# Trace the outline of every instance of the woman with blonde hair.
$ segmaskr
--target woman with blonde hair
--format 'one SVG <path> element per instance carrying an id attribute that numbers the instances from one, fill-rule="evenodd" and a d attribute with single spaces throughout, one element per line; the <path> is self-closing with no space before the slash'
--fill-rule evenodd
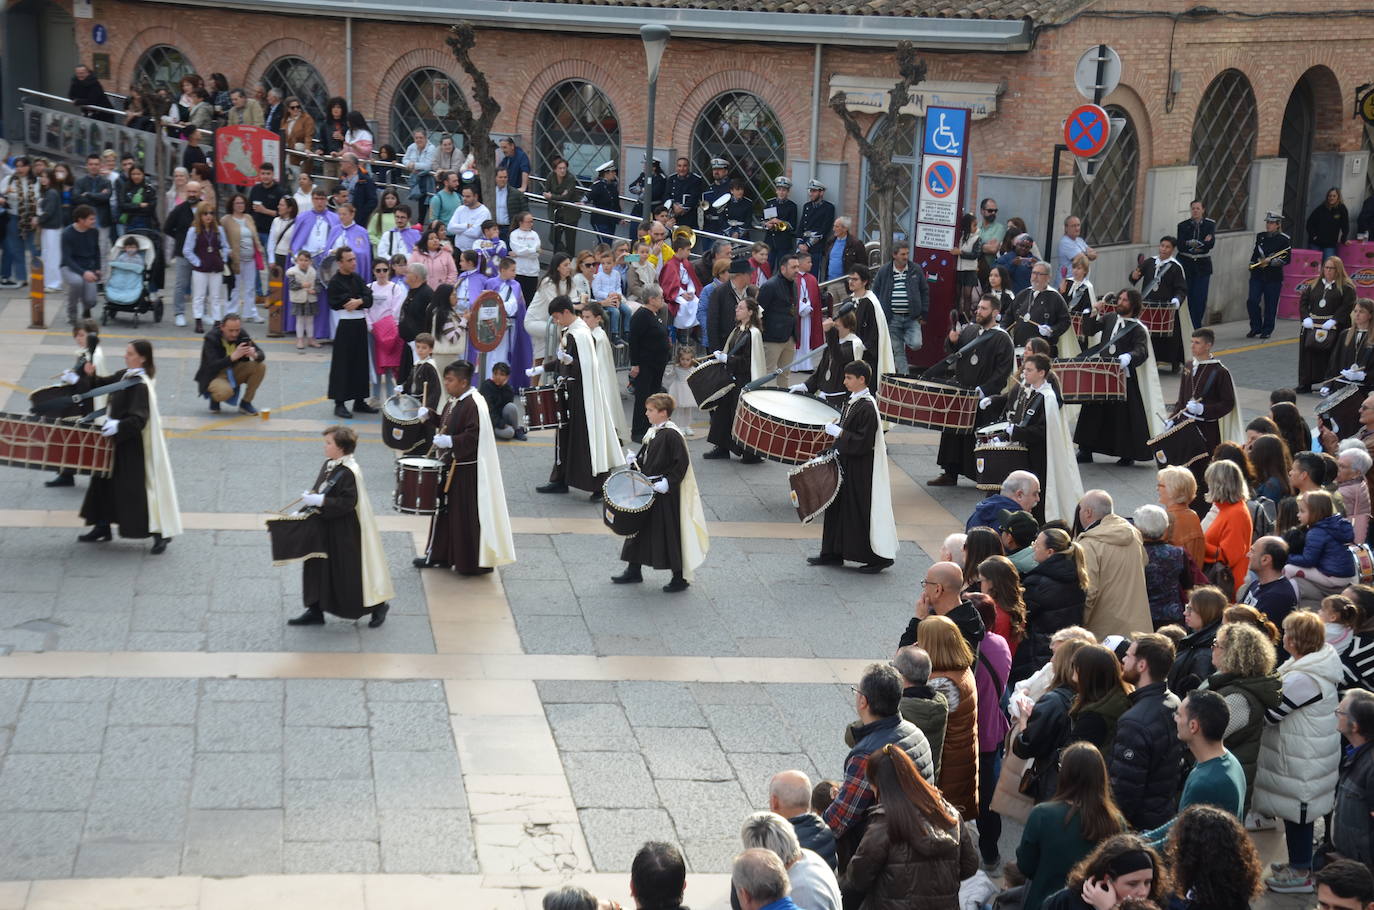
<path id="1" fill-rule="evenodd" d="M 944 694 L 949 704 L 949 716 L 941 754 L 939 784 L 946 797 L 967 820 L 977 816 L 978 747 L 976 682 L 972 670 L 974 656 L 954 622 L 947 617 L 933 614 L 925 618 L 918 627 L 917 643 L 930 656 L 932 671 L 928 685 Z"/>
<path id="2" fill-rule="evenodd" d="M 1246 622 L 1222 624 L 1217 632 L 1213 654 L 1215 669 L 1202 686 L 1223 696 L 1230 713 L 1223 743 L 1241 763 L 1246 776 L 1247 810 L 1253 787 L 1266 711 L 1277 709 L 1281 702 L 1281 683 L 1274 670 L 1276 660 L 1275 649 L 1265 632 Z"/>
<path id="3" fill-rule="evenodd" d="M 1038 534 L 1032 544 L 1032 551 L 1036 564 L 1021 581 L 1024 590 L 1025 618 L 1024 638 L 1014 657 L 1011 679 L 1020 680 L 1034 673 L 1047 663 L 1052 655 L 1052 637 L 1062 629 L 1081 624 L 1090 583 L 1087 572 L 1084 552 L 1065 530 L 1057 528 L 1047 528 Z"/>
<path id="4" fill-rule="evenodd" d="M 1206 546 L 1204 535 L 1198 515 L 1191 506 L 1197 495 L 1196 478 L 1188 468 L 1180 466 L 1168 466 L 1158 471 L 1157 486 L 1158 503 L 1169 513 L 1170 525 L 1166 540 L 1169 544 L 1183 548 L 1199 567 L 1203 565 Z"/>
<path id="5" fill-rule="evenodd" d="M 1300 393 L 1310 393 L 1314 384 L 1326 378 L 1332 350 L 1341 333 L 1350 326 L 1356 292 L 1341 259 L 1335 255 L 1332 247 L 1323 262 L 1320 278 L 1309 283 L 1302 293 L 1299 303 L 1299 314 L 1302 319 L 1298 355 L 1298 381 L 1296 391 Z"/>
<path id="6" fill-rule="evenodd" d="M 1095 646 L 1092 642 L 1081 638 L 1069 638 L 1060 643 L 1050 664 L 1053 674 L 1048 690 L 1036 700 L 1027 720 L 1012 739 L 1011 748 L 1016 756 L 1033 762 L 1033 774 L 1028 792 L 1039 804 L 1057 791 L 1059 752 L 1069 741 L 1073 725 L 1071 711 L 1076 694 L 1074 679 L 1074 661 L 1083 648 Z"/>
<path id="7" fill-rule="evenodd" d="M 1216 516 L 1205 532 L 1205 563 L 1218 563 L 1230 570 L 1231 584 L 1227 596 L 1233 600 L 1247 573 L 1253 530 L 1252 519 L 1247 506 L 1249 492 L 1240 468 L 1235 462 L 1227 460 L 1214 460 L 1206 469 L 1204 479 L 1207 489 L 1206 499 L 1216 508 Z"/>

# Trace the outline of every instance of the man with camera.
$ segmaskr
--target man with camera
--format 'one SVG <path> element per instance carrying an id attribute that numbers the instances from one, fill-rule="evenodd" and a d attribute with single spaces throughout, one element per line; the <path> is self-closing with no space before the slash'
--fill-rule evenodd
<path id="1" fill-rule="evenodd" d="M 222 402 L 237 403 L 240 413 L 251 415 L 258 413 L 252 402 L 257 389 L 266 375 L 265 354 L 252 340 L 243 328 L 238 313 L 229 313 L 222 322 L 204 334 L 200 366 L 195 377 L 200 395 L 210 399 L 210 412 L 219 414 Z"/>

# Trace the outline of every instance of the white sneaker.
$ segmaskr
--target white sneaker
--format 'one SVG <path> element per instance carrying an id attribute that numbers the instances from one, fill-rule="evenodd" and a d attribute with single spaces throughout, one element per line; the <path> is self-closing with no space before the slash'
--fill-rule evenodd
<path id="1" fill-rule="evenodd" d="M 696 435 L 694 429 L 689 426 L 689 427 L 684 428 L 684 435 L 687 437 L 693 437 Z"/>
<path id="2" fill-rule="evenodd" d="M 188 324 L 184 314 L 177 314 L 174 321 L 175 325 L 179 327 L 184 327 Z"/>
<path id="3" fill-rule="evenodd" d="M 1252 831 L 1269 830 L 1277 828 L 1277 822 L 1274 818 L 1263 816 L 1252 811 L 1245 819 L 1244 825 L 1246 829 Z"/>

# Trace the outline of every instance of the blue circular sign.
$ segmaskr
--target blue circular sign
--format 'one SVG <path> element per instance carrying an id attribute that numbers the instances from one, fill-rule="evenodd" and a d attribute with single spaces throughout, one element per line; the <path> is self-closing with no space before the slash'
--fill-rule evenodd
<path id="1" fill-rule="evenodd" d="M 936 162 L 927 169 L 925 179 L 927 190 L 933 197 L 944 198 L 950 195 L 955 188 L 956 180 L 953 168 L 947 162 Z"/>
<path id="2" fill-rule="evenodd" d="M 1104 109 L 1094 104 L 1084 104 L 1074 109 L 1066 120 L 1064 130 L 1065 142 L 1074 155 L 1082 157 L 1093 157 L 1104 151 L 1110 139 L 1111 129 L 1109 117 Z"/>
<path id="3" fill-rule="evenodd" d="M 108 35 L 106 27 L 101 24 L 95 24 L 92 29 L 92 40 L 97 45 L 104 45 L 108 39 Z"/>

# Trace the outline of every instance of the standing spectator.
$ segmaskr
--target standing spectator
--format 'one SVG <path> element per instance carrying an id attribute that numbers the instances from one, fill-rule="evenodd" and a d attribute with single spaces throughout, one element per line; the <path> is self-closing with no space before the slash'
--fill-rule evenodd
<path id="1" fill-rule="evenodd" d="M 156 226 L 155 216 L 156 202 L 155 190 L 147 183 L 144 169 L 136 164 L 130 168 L 128 178 L 117 188 L 119 214 L 117 219 L 119 226 L 117 233 L 121 235 L 129 230 L 153 228 Z"/>
<path id="2" fill-rule="evenodd" d="M 1127 825 L 1108 785 L 1107 769 L 1101 754 L 1090 743 L 1075 743 L 1065 748 L 1059 758 L 1058 786 L 1051 799 L 1032 808 L 1016 851 L 1017 868 L 1028 879 L 1021 910 L 1039 910 L 1047 897 L 1063 888 L 1070 870 L 1107 838 L 1123 833 Z M 1172 739 L 1172 721 L 1166 733 Z"/>
<path id="3" fill-rule="evenodd" d="M 187 168 L 179 166 L 173 170 L 172 185 L 163 195 L 165 209 L 169 212 L 186 199 L 186 185 L 190 182 L 190 174 Z M 98 166 L 98 156 L 93 156 Z"/>
<path id="4" fill-rule="evenodd" d="M 1130 706 L 1120 717 L 1110 752 L 1110 774 L 1113 792 L 1131 826 L 1137 829 L 1150 829 L 1165 823 L 1175 812 L 1174 795 L 1183 756 L 1183 746 L 1176 736 L 1175 714 L 1179 706 L 1179 698 L 1167 689 L 1166 679 L 1175 657 L 1175 647 L 1169 639 L 1154 633 L 1142 633 L 1134 637 L 1122 661 L 1124 681 L 1135 687 L 1129 696 Z"/>
<path id="5" fill-rule="evenodd" d="M 1191 632 L 1177 643 L 1174 663 L 1168 674 L 1169 689 L 1181 698 L 1195 689 L 1212 674 L 1215 639 L 1222 622 L 1223 614 L 1229 602 L 1229 597 L 1215 586 L 1201 586 L 1192 590 L 1184 614 L 1184 623 Z"/>
<path id="6" fill-rule="evenodd" d="M 998 256 L 995 265 L 1006 270 L 1012 278 L 1011 289 L 1016 295 L 1030 287 L 1031 283 L 1032 268 L 1039 259 L 1034 252 L 1035 242 L 1029 234 L 1023 231 L 1012 236 L 1011 248 Z"/>
<path id="7" fill-rule="evenodd" d="M 1370 910 L 1374 905 L 1374 881 L 1367 863 L 1346 859 L 1338 859 L 1322 869 L 1316 876 L 1316 893 L 1318 907 L 1333 910 Z"/>
<path id="8" fill-rule="evenodd" d="M 791 894 L 799 907 L 809 910 L 841 910 L 841 894 L 834 872 L 816 852 L 802 848 L 795 831 L 787 819 L 772 811 L 752 813 L 744 822 L 740 834 L 743 849 L 759 847 L 769 850 L 778 856 L 787 872 Z"/>
<path id="9" fill-rule="evenodd" d="M 899 240 L 895 245 L 892 261 L 878 270 L 873 281 L 872 291 L 881 305 L 888 323 L 889 336 L 893 341 L 893 350 L 898 373 L 909 372 L 908 352 L 914 353 L 920 350 L 923 344 L 922 328 L 929 310 L 929 288 L 924 271 L 910 260 L 910 244 Z"/>
<path id="10" fill-rule="evenodd" d="M 1039 532 L 1039 526 L 1030 512 L 1017 510 L 1003 510 L 997 514 L 997 526 L 1000 530 L 1004 551 L 1012 564 L 1022 577 L 1037 565 L 1034 554 L 1034 541 Z"/>
<path id="11" fill-rule="evenodd" d="M 965 532 L 977 527 L 997 527 L 1000 513 L 1021 511 L 1031 513 L 1041 500 L 1041 487 L 1038 479 L 1031 471 L 1019 470 L 1010 473 L 1002 483 L 1000 493 L 981 499 L 966 521 Z"/>
<path id="12" fill-rule="evenodd" d="M 348 108 L 346 100 L 338 96 L 328 99 L 326 106 L 326 114 L 323 120 L 319 122 L 316 143 L 318 151 L 323 155 L 336 157 L 344 151 L 344 140 L 349 127 L 347 120 Z M 325 174 L 331 176 L 337 173 L 337 167 L 331 163 L 326 163 Z"/>
<path id="13" fill-rule="evenodd" d="M 1148 561 L 1139 531 L 1115 513 L 1111 495 L 1102 490 L 1089 490 L 1078 504 L 1078 518 L 1084 530 L 1077 539 L 1084 552 L 1090 587 L 1083 624 L 1100 639 L 1111 634 L 1125 635 L 1151 628 L 1148 593 L 1145 582 L 1145 567 Z"/>
<path id="14" fill-rule="evenodd" d="M 216 220 L 213 206 L 209 203 L 200 203 L 196 208 L 192 227 L 188 230 L 182 246 L 182 254 L 192 269 L 192 309 L 195 320 L 194 330 L 197 335 L 205 333 L 203 319 L 207 314 L 214 324 L 221 319 L 223 270 L 230 260 L 231 251 L 225 231 Z"/>
<path id="15" fill-rule="evenodd" d="M 74 199 L 76 205 L 87 205 L 93 209 L 97 217 L 97 226 L 101 250 L 109 246 L 110 203 L 113 187 L 101 171 L 100 157 L 94 153 L 86 157 L 87 173 L 76 181 Z M 184 199 L 186 183 L 180 190 Z M 184 169 L 178 168 L 182 175 L 186 173 Z M 174 207 L 169 204 L 168 212 Z M 176 204 L 180 204 L 180 198 Z"/>
<path id="16" fill-rule="evenodd" d="M 1145 572 L 1151 616 L 1154 628 L 1181 620 L 1186 592 L 1195 585 L 1194 575 L 1195 567 L 1184 550 L 1165 541 L 1169 520 L 1165 510 L 1155 505 L 1145 505 L 1136 510 L 1132 520 L 1140 532 L 1147 557 Z"/>
<path id="17" fill-rule="evenodd" d="M 282 121 L 280 130 L 288 152 L 309 152 L 317 130 L 316 124 L 312 116 L 304 110 L 303 103 L 292 95 L 285 100 L 285 115 Z M 307 174 L 310 168 L 308 159 L 297 157 L 297 162 L 301 168 L 302 175 Z"/>
<path id="18" fill-rule="evenodd" d="M 930 656 L 922 648 L 913 645 L 899 648 L 892 663 L 901 677 L 903 688 L 899 711 L 903 718 L 921 729 L 931 746 L 934 774 L 938 779 L 950 708 L 946 696 L 929 685 L 932 668 Z"/>
<path id="19" fill-rule="evenodd" d="M 1343 858 L 1368 866 L 1374 859 L 1374 798 L 1374 695 L 1364 689 L 1354 688 L 1347 692 L 1335 712 L 1337 730 L 1350 744 L 1342 758 L 1335 798 L 1335 804 L 1328 831 L 1331 851 Z"/>
<path id="20" fill-rule="evenodd" d="M 1047 910 L 1089 910 L 1100 905 L 1104 910 L 1121 906 L 1129 899 L 1144 901 L 1139 906 L 1167 906 L 1170 887 L 1167 866 L 1154 849 L 1139 837 L 1131 834 L 1117 834 L 1103 841 L 1070 871 L 1063 889 L 1049 896 L 1041 906 Z"/>
<path id="21" fill-rule="evenodd" d="M 981 593 L 991 601 L 993 612 L 991 617 L 980 607 L 980 613 L 987 629 L 1001 636 L 1010 649 L 1009 658 L 1016 653 L 1026 634 L 1026 611 L 1019 574 L 1016 567 L 1008 557 L 998 554 L 982 559 L 975 568 L 981 580 Z"/>
<path id="22" fill-rule="evenodd" d="M 1327 191 L 1324 201 L 1311 212 L 1306 221 L 1309 248 L 1321 250 L 1323 260 L 1336 256 L 1339 247 L 1350 238 L 1349 212 L 1343 201 L 1340 189 L 1333 186 Z"/>
<path id="23" fill-rule="evenodd" d="M 1366 475 L 1374 465 L 1374 461 L 1362 443 L 1357 442 L 1341 449 L 1337 457 L 1340 468 L 1336 478 L 1339 494 L 1345 505 L 1346 516 L 1353 526 L 1354 535 L 1352 543 L 1358 547 L 1367 541 L 1371 514 L 1371 503 Z"/>
<path id="24" fill-rule="evenodd" d="M 1354 537 L 1353 527 L 1348 519 L 1336 513 L 1332 496 L 1323 489 L 1302 493 L 1298 498 L 1299 521 L 1306 527 L 1305 545 L 1300 552 L 1291 552 L 1283 572 L 1296 581 L 1300 603 L 1316 606 L 1324 596 L 1338 593 L 1346 587 L 1359 581 L 1354 557 L 1348 548 Z"/>
<path id="25" fill-rule="evenodd" d="M 1217 634 L 1213 654 L 1215 670 L 1205 683 L 1207 689 L 1224 697 L 1229 714 L 1224 743 L 1240 762 L 1245 773 L 1248 806 L 1255 776 L 1266 711 L 1278 708 L 1281 702 L 1281 682 L 1274 672 L 1275 650 L 1269 638 L 1255 626 L 1243 623 L 1223 623 Z"/>
<path id="26" fill-rule="evenodd" d="M 263 127 L 265 123 L 265 117 L 260 102 L 247 96 L 244 90 L 236 88 L 230 91 L 229 96 L 231 106 L 227 113 L 227 124 L 231 126 L 240 125 L 247 125 Z"/>
<path id="27" fill-rule="evenodd" d="M 639 907 L 662 908 L 666 910 L 683 910 L 681 901 L 685 887 L 686 864 L 680 851 L 675 845 L 657 841 L 649 841 L 642 846 L 633 858 L 630 873 L 630 889 Z"/>
<path id="28" fill-rule="evenodd" d="M 540 274 L 540 255 L 542 251 L 542 240 L 534 229 L 534 216 L 528 210 L 514 217 L 515 229 L 511 231 L 509 242 L 510 253 L 517 263 L 516 275 L 526 301 L 532 301 L 538 289 Z"/>
<path id="29" fill-rule="evenodd" d="M 1247 789 L 1244 770 L 1238 757 L 1226 748 L 1223 741 L 1230 716 L 1226 700 L 1214 692 L 1199 688 L 1184 698 L 1174 715 L 1176 736 L 1189 750 L 1194 763 L 1186 778 L 1179 801 L 1180 814 L 1192 806 L 1207 805 L 1222 809 L 1239 819 L 1242 815 Z M 1163 825 L 1143 834 L 1152 844 L 1162 842 L 1178 819 L 1176 815 Z"/>
<path id="30" fill-rule="evenodd" d="M 931 686 L 944 694 L 951 708 L 943 745 L 939 783 L 941 791 L 966 818 L 976 818 L 978 811 L 977 789 L 979 772 L 978 705 L 976 681 L 972 671 L 975 655 L 953 621 L 946 616 L 935 615 L 924 619 L 918 630 L 917 644 L 930 656 L 932 665 Z"/>
<path id="31" fill-rule="evenodd" d="M 493 218 L 497 222 L 500 238 L 508 243 L 513 227 L 517 227 L 522 220 L 522 216 L 529 211 L 528 197 L 524 191 L 509 185 L 509 175 L 505 169 L 498 167 L 494 174 L 495 192 L 492 209 Z"/>
<path id="32" fill-rule="evenodd" d="M 1006 225 L 997 220 L 999 208 L 995 199 L 988 197 L 982 200 L 979 207 L 982 219 L 978 226 L 979 248 L 984 258 L 984 269 L 990 268 L 999 254 L 1007 229 Z"/>
<path id="33" fill-rule="evenodd" d="M 373 156 L 374 137 L 362 113 L 357 110 L 349 110 L 346 116 L 347 128 L 344 133 L 341 155 L 351 154 L 361 161 L 368 161 Z"/>
<path id="34" fill-rule="evenodd" d="M 820 816 L 811 810 L 811 782 L 804 772 L 797 770 L 788 770 L 775 773 L 769 783 L 769 810 L 788 820 L 791 825 L 801 847 L 814 851 L 833 870 L 837 864 L 836 847 L 833 834 Z"/>
<path id="35" fill-rule="evenodd" d="M 490 210 L 479 201 L 475 190 L 471 187 L 464 187 L 461 192 L 462 204 L 453 214 L 447 225 L 456 251 L 474 250 L 478 241 L 482 238 L 481 227 L 484 222 L 491 220 Z"/>
<path id="36" fill-rule="evenodd" d="M 972 212 L 965 212 L 960 224 L 955 247 L 950 254 L 957 256 L 956 275 L 957 286 L 953 322 L 969 322 L 982 293 L 979 275 L 979 267 L 983 260 L 981 249 L 983 242 L 977 230 L 976 218 Z"/>
<path id="37" fill-rule="evenodd" d="M 1247 504 L 1249 493 L 1240 467 L 1233 461 L 1215 460 L 1207 467 L 1204 476 L 1207 491 L 1206 498 L 1216 509 L 1216 514 L 1205 532 L 1206 549 L 1204 558 L 1207 563 L 1217 563 L 1229 570 L 1232 581 L 1230 589 L 1223 589 L 1229 598 L 1234 599 L 1248 567 L 1248 553 L 1253 535 L 1252 519 Z"/>
<path id="38" fill-rule="evenodd" d="M 916 643 L 921 625 L 933 615 L 946 616 L 955 623 L 972 654 L 985 633 L 985 627 L 976 608 L 962 597 L 964 571 L 952 562 L 934 563 L 927 571 L 923 584 L 923 591 L 917 601 L 913 616 L 898 643 L 900 647 Z M 976 565 L 984 556 L 969 560 L 966 555 L 966 565 L 971 563 L 976 574 Z M 995 535 L 988 531 L 993 541 L 998 541 Z"/>
<path id="39" fill-rule="evenodd" d="M 1097 260 L 1097 251 L 1088 245 L 1082 235 L 1082 222 L 1080 217 L 1071 214 L 1064 220 L 1064 233 L 1058 241 L 1053 286 L 1057 287 L 1072 277 L 1072 263 L 1076 256 L 1083 255 L 1090 262 Z"/>
<path id="40" fill-rule="evenodd" d="M 241 193 L 233 193 L 226 202 L 227 212 L 220 222 L 229 243 L 230 255 L 230 276 L 233 282 L 225 309 L 225 313 L 239 313 L 247 320 L 257 323 L 264 321 L 255 308 L 258 262 L 265 262 L 265 255 L 256 230 L 256 226 L 248 211 L 248 199 Z"/>
<path id="41" fill-rule="evenodd" d="M 1191 507 L 1197 493 L 1197 480 L 1189 468 L 1178 466 L 1168 466 L 1159 471 L 1157 482 L 1158 502 L 1166 509 L 1169 519 L 1168 543 L 1182 548 L 1199 568 L 1203 565 L 1206 548 L 1205 538 L 1198 515 Z"/>
<path id="42" fill-rule="evenodd" d="M 820 249 L 813 251 L 813 258 L 818 262 L 822 272 L 817 277 L 822 282 L 832 280 L 849 274 L 855 265 L 866 264 L 866 256 L 863 245 L 858 238 L 851 235 L 851 219 L 842 216 L 834 219 L 832 232 L 828 239 Z"/>
<path id="43" fill-rule="evenodd" d="M 275 88 L 267 88 L 260 82 L 255 91 L 254 96 L 264 111 L 264 127 L 269 130 L 280 134 L 285 112 L 284 97 L 281 91 Z"/>
<path id="44" fill-rule="evenodd" d="M 1089 741 L 1102 752 L 1110 754 L 1119 718 L 1126 711 L 1130 703 L 1122 679 L 1120 662 L 1112 650 L 1102 645 L 1089 645 L 1077 651 L 1073 662 L 1076 696 L 1070 714 L 1073 722 L 1069 741 Z"/>
<path id="45" fill-rule="evenodd" d="M 69 86 L 68 97 L 73 104 L 81 109 L 84 116 L 100 120 L 112 120 L 111 115 L 103 111 L 90 111 L 87 107 L 112 108 L 111 103 L 102 85 L 92 72 L 90 68 L 83 64 L 77 64 L 74 69 L 74 74 Z"/>
<path id="46" fill-rule="evenodd" d="M 555 253 L 544 276 L 540 279 L 536 293 L 527 310 L 525 322 L 526 331 L 531 340 L 533 364 L 537 366 L 551 355 L 552 347 L 557 344 L 557 335 L 551 339 L 550 303 L 558 296 L 570 296 L 572 292 L 572 280 L 573 262 L 567 254 Z"/>
<path id="47" fill-rule="evenodd" d="M 402 166 L 409 174 L 409 182 L 410 190 L 408 196 L 416 205 L 419 215 L 418 221 L 423 224 L 425 220 L 424 212 L 428 200 L 435 190 L 435 161 L 437 149 L 429 142 L 428 132 L 422 128 L 416 128 L 412 135 L 413 141 L 407 146 L 401 161 Z"/>
<path id="48" fill-rule="evenodd" d="M 1002 750 L 1010 725 L 1004 705 L 1004 696 L 1007 692 L 1012 658 L 1008 638 L 995 627 L 1001 612 L 987 593 L 973 596 L 988 631 L 980 643 L 975 666 L 978 741 L 979 745 L 978 809 L 979 849 L 984 869 L 993 873 L 1000 867 L 1001 859 L 998 843 L 1002 833 L 1001 816 L 989 809 L 1001 769 Z M 1020 595 L 1015 568 L 1003 557 L 992 557 L 980 564 L 980 573 L 992 563 L 997 567 L 994 571 L 1000 579 L 1010 578 L 1015 588 L 1018 608 Z M 1024 626 L 1024 607 L 1019 608 Z"/>
<path id="49" fill-rule="evenodd" d="M 671 355 L 671 348 L 667 329 L 662 320 L 661 314 L 665 306 L 663 293 L 657 285 L 650 285 L 644 289 L 642 305 L 631 318 L 628 330 L 628 342 L 630 365 L 629 377 L 634 388 L 634 401 L 631 440 L 639 442 L 649 427 L 645 409 L 648 397 L 662 390 L 663 376 Z"/>
<path id="50" fill-rule="evenodd" d="M 797 324 L 796 281 L 799 268 L 796 254 L 787 254 L 779 259 L 778 272 L 759 288 L 759 305 L 762 313 L 765 371 L 782 370 L 775 383 L 780 389 L 791 385 L 789 368 L 796 352 Z"/>
<path id="51" fill-rule="evenodd" d="M 257 182 L 249 191 L 249 199 L 254 225 L 260 241 L 264 246 L 268 243 L 274 220 L 279 214 L 279 201 L 287 195 L 285 187 L 277 181 L 275 167 L 272 162 L 264 162 L 259 165 L 257 172 Z"/>
<path id="52" fill-rule="evenodd" d="M 455 171 L 442 171 L 439 176 L 440 190 L 431 198 L 427 217 L 431 224 L 437 222 L 447 226 L 449 221 L 463 204 L 463 197 L 460 191 L 460 175 Z"/>
<path id="53" fill-rule="evenodd" d="M 545 183 L 544 198 L 549 202 L 555 224 L 552 234 L 552 243 L 555 252 L 571 255 L 576 251 L 576 228 L 581 216 L 580 210 L 570 205 L 560 205 L 556 203 L 575 203 L 581 198 L 582 190 L 574 176 L 570 174 L 567 160 L 558 156 L 553 162 L 554 170 Z"/>
<path id="54" fill-rule="evenodd" d="M 1034 762 L 1027 792 L 1038 803 L 1049 799 L 1057 790 L 1058 761 L 1060 750 L 1068 743 L 1073 721 L 1070 713 L 1076 693 L 1073 679 L 1074 661 L 1078 651 L 1090 644 L 1086 639 L 1062 638 L 1049 665 L 1050 677 L 1043 692 L 1036 697 L 1027 719 L 1012 740 L 1012 751 L 1018 757 Z"/>
<path id="55" fill-rule="evenodd" d="M 162 228 L 163 232 L 170 240 L 174 254 L 172 262 L 174 267 L 173 307 L 176 325 L 182 327 L 186 325 L 185 311 L 187 299 L 192 291 L 192 265 L 183 252 L 187 235 L 194 225 L 197 210 L 201 203 L 202 184 L 194 180 L 187 183 L 185 200 L 169 212 Z"/>
<path id="56" fill-rule="evenodd" d="M 96 301 L 97 284 L 100 278 L 101 268 L 100 238 L 96 226 L 96 214 L 90 206 L 83 204 L 75 208 L 73 223 L 62 231 L 60 243 L 61 253 L 61 275 L 67 286 L 67 317 L 72 326 L 78 325 L 78 319 L 88 319 Z"/>
<path id="57" fill-rule="evenodd" d="M 788 895 L 791 889 L 786 869 L 781 861 L 773 851 L 762 848 L 751 848 L 744 851 L 734 860 L 731 877 L 732 892 L 741 910 L 798 910 L 797 906 Z"/>
<path id="58" fill-rule="evenodd" d="M 444 183 L 441 177 L 448 172 L 452 172 L 456 177 L 464 169 L 465 157 L 461 150 L 457 149 L 452 135 L 446 133 L 441 136 L 435 156 L 435 169 L 440 178 L 440 184 Z M 431 218 L 437 217 L 431 214 Z"/>
<path id="59" fill-rule="evenodd" d="M 1036 564 L 1023 578 L 1024 598 L 1026 606 L 1026 626 L 1025 639 L 1017 650 L 1012 671 L 1012 680 L 1024 679 L 1048 663 L 1052 655 L 1051 644 L 1052 636 L 1062 629 L 1081 624 L 1089 585 L 1083 549 L 1061 528 L 1048 528 L 1038 534 L 1033 544 L 1033 552 Z"/>
<path id="60" fill-rule="evenodd" d="M 1185 897 L 1180 901 L 1176 898 L 1170 905 L 1182 910 L 1220 910 L 1224 908 L 1245 908 L 1260 893 L 1262 869 L 1257 850 L 1242 824 L 1234 815 L 1212 806 L 1195 806 L 1182 813 L 1171 830 L 1166 854 L 1172 871 L 1175 893 Z"/>
<path id="61" fill-rule="evenodd" d="M 61 263 L 61 239 L 63 226 L 61 192 L 54 184 L 55 171 L 42 174 L 38 179 L 40 196 L 37 225 L 39 231 L 41 259 L 43 263 L 43 279 L 45 293 L 55 294 L 62 289 Z"/>
<path id="62" fill-rule="evenodd" d="M 1291 458 L 1287 444 L 1276 434 L 1265 433 L 1256 436 L 1248 445 L 1248 451 L 1257 486 L 1253 492 L 1256 498 L 1264 498 L 1275 504 L 1293 492 L 1288 477 L 1291 466 Z"/>
<path id="63" fill-rule="evenodd" d="M 1325 626 L 1318 615 L 1305 610 L 1289 614 L 1283 621 L 1283 649 L 1292 656 L 1277 669 L 1283 696 L 1278 706 L 1265 712 L 1267 724 L 1262 735 L 1255 779 L 1254 806 L 1258 814 L 1283 819 L 1289 862 L 1265 881 L 1271 890 L 1280 893 L 1309 893 L 1312 889 L 1311 873 L 1315 819 L 1333 811 L 1341 749 L 1335 713 L 1339 701 L 1337 690 L 1344 673 L 1338 653 L 1325 640 Z"/>
<path id="64" fill-rule="evenodd" d="M 1253 580 L 1245 585 L 1238 602 L 1255 608 L 1276 626 L 1281 625 L 1286 616 L 1297 606 L 1297 587 L 1294 581 L 1286 576 L 1285 570 L 1289 557 L 1289 550 L 1285 540 L 1276 536 L 1265 536 L 1257 539 L 1249 550 L 1249 567 Z"/>
<path id="65" fill-rule="evenodd" d="M 514 140 L 509 137 L 503 137 L 498 144 L 502 156 L 497 163 L 497 169 L 506 169 L 511 185 L 523 193 L 529 193 L 529 180 L 531 169 L 529 157 L 524 150 L 515 145 Z"/>

